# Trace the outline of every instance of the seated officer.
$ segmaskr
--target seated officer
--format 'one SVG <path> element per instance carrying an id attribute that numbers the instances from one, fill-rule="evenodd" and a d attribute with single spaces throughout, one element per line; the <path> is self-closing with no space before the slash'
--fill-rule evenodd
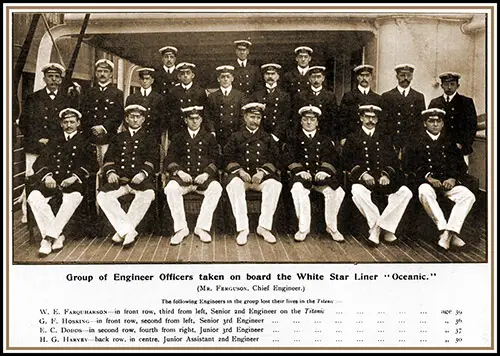
<path id="1" fill-rule="evenodd" d="M 171 239 L 170 244 L 177 245 L 189 234 L 184 208 L 183 195 L 192 192 L 204 195 L 203 201 L 194 232 L 204 242 L 211 242 L 211 237 L 209 233 L 211 228 L 213 215 L 222 193 L 222 188 L 218 180 L 218 170 L 216 163 L 219 158 L 219 147 L 214 136 L 201 127 L 203 119 L 201 112 L 204 108 L 200 106 L 183 108 L 187 128 L 180 132 L 172 138 L 172 142 L 165 161 L 164 166 L 170 174 L 170 179 L 164 190 L 174 223 L 175 234 Z"/>
<path id="2" fill-rule="evenodd" d="M 134 229 L 142 220 L 149 208 L 151 203 L 155 198 L 153 178 L 157 156 L 155 142 L 143 127 L 147 110 L 142 106 L 134 104 L 125 107 L 125 122 L 126 130 L 117 134 L 111 142 L 108 150 L 105 155 L 103 168 L 104 182 L 97 196 L 97 200 L 99 205 L 116 231 L 111 240 L 116 243 L 123 243 L 123 246 L 131 246 L 139 233 Z M 124 211 L 118 199 L 126 194 L 135 194 L 134 199 L 127 212 Z"/>
<path id="3" fill-rule="evenodd" d="M 263 237 L 266 242 L 275 243 L 276 239 L 271 232 L 273 222 L 273 218 L 278 202 L 282 186 L 276 163 L 279 149 L 271 135 L 263 130 L 260 125 L 265 105 L 260 103 L 248 103 L 241 108 L 244 114 L 245 128 L 231 136 L 223 151 L 226 164 L 226 169 L 229 174 L 228 183 L 226 188 L 236 222 L 236 227 L 238 234 L 236 241 L 238 245 L 246 245 L 249 232 L 249 226 L 245 196 L 246 190 L 250 189 L 262 192 L 261 214 L 256 232 Z"/>
<path id="4" fill-rule="evenodd" d="M 461 247 L 466 243 L 458 236 L 463 224 L 475 201 L 475 196 L 469 189 L 462 184 L 461 180 L 465 175 L 467 168 L 460 150 L 449 133 L 443 132 L 445 114 L 444 110 L 434 108 L 422 111 L 425 130 L 414 136 L 405 156 L 406 167 L 417 185 L 419 199 L 426 212 L 433 221 L 441 233 L 439 237 L 438 245 L 447 251 L 452 246 Z M 438 196 L 443 196 L 455 203 L 447 221 L 437 200 Z"/>
<path id="5" fill-rule="evenodd" d="M 34 188 L 27 198 L 42 236 L 41 246 L 38 252 L 42 255 L 48 255 L 53 250 L 58 250 L 62 248 L 66 237 L 62 233 L 64 228 L 80 204 L 83 199 L 82 193 L 90 173 L 96 169 L 97 163 L 91 152 L 88 142 L 82 132 L 78 130 L 80 126 L 81 113 L 73 108 L 66 108 L 59 112 L 60 124 L 63 130 L 59 130 L 57 135 L 50 141 L 47 148 L 35 162 L 33 167 L 35 172 L 33 179 L 35 183 Z M 62 198 L 62 203 L 56 215 L 54 215 L 48 203 L 53 198 Z"/>
<path id="6" fill-rule="evenodd" d="M 363 105 L 358 108 L 362 126 L 358 131 L 348 136 L 342 154 L 345 167 L 349 172 L 352 183 L 352 200 L 366 220 L 370 229 L 369 239 L 373 244 L 378 245 L 380 233 L 383 229 L 385 242 L 393 242 L 397 239 L 395 232 L 401 219 L 412 196 L 410 189 L 401 183 L 402 177 L 398 169 L 399 165 L 396 153 L 388 136 L 383 135 L 377 127 L 378 116 L 382 111 L 380 107 L 372 105 Z M 388 195 L 388 203 L 382 214 L 372 200 L 372 194 Z"/>
<path id="7" fill-rule="evenodd" d="M 286 157 L 288 168 L 292 174 L 292 187 L 291 191 L 299 224 L 299 229 L 295 235 L 295 241 L 303 241 L 310 231 L 311 217 L 311 209 L 309 196 L 311 188 L 325 195 L 325 215 L 326 229 L 335 241 L 344 241 L 344 237 L 337 229 L 337 215 L 345 195 L 344 191 L 339 183 L 338 157 L 331 138 L 318 132 L 318 122 L 322 112 L 317 106 L 304 106 L 297 111 L 301 116 L 301 131 L 287 144 Z"/>

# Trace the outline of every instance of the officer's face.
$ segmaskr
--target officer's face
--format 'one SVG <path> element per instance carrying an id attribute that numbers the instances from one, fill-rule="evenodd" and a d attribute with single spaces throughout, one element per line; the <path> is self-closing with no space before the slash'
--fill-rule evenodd
<path id="1" fill-rule="evenodd" d="M 232 83 L 234 79 L 233 75 L 230 73 L 221 73 L 218 77 L 218 82 L 219 82 L 221 87 L 225 88 L 229 87 Z"/>
<path id="2" fill-rule="evenodd" d="M 185 118 L 184 120 L 186 124 L 191 130 L 195 131 L 199 128 L 200 128 L 202 121 L 202 117 L 198 114 L 192 114 Z"/>
<path id="3" fill-rule="evenodd" d="M 259 128 L 262 116 L 260 112 L 256 111 L 249 111 L 244 114 L 244 120 L 247 128 L 253 131 L 254 130 L 258 128 Z"/>
<path id="4" fill-rule="evenodd" d="M 176 61 L 176 56 L 174 53 L 170 52 L 166 52 L 166 53 L 162 55 L 162 59 L 163 65 L 169 68 L 175 65 Z"/>
<path id="5" fill-rule="evenodd" d="M 302 115 L 301 122 L 302 127 L 305 131 L 310 132 L 316 130 L 318 126 L 318 119 L 315 113 L 307 112 Z"/>
<path id="6" fill-rule="evenodd" d="M 182 84 L 186 85 L 190 84 L 193 80 L 195 76 L 195 74 L 189 69 L 187 70 L 181 70 L 178 76 L 178 78 L 181 82 Z"/>
<path id="7" fill-rule="evenodd" d="M 106 83 L 111 80 L 112 76 L 112 71 L 107 67 L 97 67 L 96 70 L 96 76 L 99 82 L 102 83 Z"/>
<path id="8" fill-rule="evenodd" d="M 76 131 L 80 125 L 80 121 L 77 117 L 76 115 L 69 115 L 71 116 L 66 116 L 61 122 L 61 126 L 63 129 L 65 133 L 70 134 Z"/>
<path id="9" fill-rule="evenodd" d="M 362 121 L 362 126 L 370 130 L 374 128 L 378 122 L 378 116 L 375 115 L 373 116 L 372 117 L 373 113 L 370 113 L 370 115 L 365 114 L 367 113 L 362 113 L 360 117 L 361 123 Z"/>
<path id="10" fill-rule="evenodd" d="M 150 88 L 153 82 L 154 82 L 154 78 L 149 74 L 141 76 L 143 77 L 141 78 L 140 79 L 140 83 L 142 87 L 142 88 L 146 89 Z"/>
<path id="11" fill-rule="evenodd" d="M 313 87 L 317 88 L 321 87 L 325 79 L 325 76 L 321 73 L 313 73 L 309 75 L 309 81 Z"/>
<path id="12" fill-rule="evenodd" d="M 359 74 L 358 73 L 357 78 L 358 84 L 364 88 L 368 88 L 370 85 L 372 81 L 372 74 L 368 72 L 363 72 Z"/>
<path id="13" fill-rule="evenodd" d="M 454 81 L 447 81 L 442 83 L 441 86 L 443 90 L 446 95 L 452 95 L 456 92 L 460 85 L 459 85 L 457 81 L 453 80 Z"/>
<path id="14" fill-rule="evenodd" d="M 248 59 L 247 58 L 249 54 L 249 50 L 247 47 L 243 46 L 238 46 L 235 51 L 238 58 L 239 59 L 242 61 L 246 59 Z"/>
<path id="15" fill-rule="evenodd" d="M 264 78 L 265 82 L 271 85 L 277 82 L 279 78 L 279 74 L 275 71 L 271 71 L 269 72 L 265 72 L 264 74 Z"/>
<path id="16" fill-rule="evenodd" d="M 444 122 L 442 118 L 438 116 L 429 116 L 424 122 L 424 126 L 428 132 L 429 131 L 431 134 L 435 135 L 441 132 L 441 131 L 444 126 Z"/>
<path id="17" fill-rule="evenodd" d="M 296 62 L 297 62 L 299 66 L 304 68 L 308 66 L 310 62 L 312 57 L 307 53 L 298 53 L 296 57 Z"/>
<path id="18" fill-rule="evenodd" d="M 145 120 L 145 116 L 140 112 L 136 111 L 131 111 L 126 114 L 125 119 L 126 122 L 130 128 L 135 129 L 141 128 Z"/>
<path id="19" fill-rule="evenodd" d="M 399 86 L 400 86 L 403 88 L 407 88 L 410 84 L 412 80 L 414 74 L 409 71 L 399 71 L 398 73 L 397 71 L 396 77 L 398 81 Z"/>
<path id="20" fill-rule="evenodd" d="M 46 84 L 47 88 L 52 91 L 54 91 L 58 89 L 62 83 L 62 77 L 60 73 L 56 72 L 46 72 L 44 75 L 43 79 Z"/>

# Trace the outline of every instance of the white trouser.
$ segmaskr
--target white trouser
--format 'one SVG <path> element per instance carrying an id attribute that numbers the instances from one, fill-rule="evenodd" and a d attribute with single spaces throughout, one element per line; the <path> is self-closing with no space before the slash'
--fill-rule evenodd
<path id="1" fill-rule="evenodd" d="M 196 185 L 182 186 L 176 181 L 172 180 L 165 186 L 164 190 L 174 223 L 174 231 L 176 232 L 187 227 L 186 215 L 185 215 L 183 195 L 187 194 L 191 192 L 195 192 L 204 196 L 196 224 L 196 228 L 202 229 L 206 231 L 210 231 L 212 223 L 213 215 L 222 194 L 222 187 L 219 182 L 213 180 L 205 191 L 198 191 Z"/>
<path id="2" fill-rule="evenodd" d="M 107 217 L 116 232 L 122 237 L 128 233 L 134 231 L 137 225 L 142 221 L 152 202 L 155 198 L 155 194 L 153 190 L 149 189 L 145 191 L 134 190 L 128 184 L 119 187 L 119 189 L 107 192 L 98 192 L 97 199 L 99 205 Z M 127 212 L 124 211 L 118 199 L 119 198 L 128 194 L 134 194 L 135 196 Z"/>
<path id="3" fill-rule="evenodd" d="M 25 153 L 25 176 L 28 177 L 34 174 L 33 167 L 33 165 L 36 160 L 39 156 L 38 154 L 29 153 Z M 21 206 L 23 217 L 27 217 L 27 205 L 26 192 L 26 188 L 24 188 L 19 199 L 20 203 L 21 201 Z"/>
<path id="4" fill-rule="evenodd" d="M 298 218 L 298 226 L 300 232 L 305 232 L 310 230 L 311 220 L 311 206 L 309 196 L 311 190 L 304 188 L 303 183 L 297 182 L 292 185 L 291 193 L 294 203 L 296 214 Z M 337 216 L 341 205 L 345 196 L 344 190 L 340 186 L 335 190 L 328 186 L 314 186 L 311 188 L 323 194 L 325 198 L 325 208 L 324 213 L 326 226 L 333 231 L 337 231 Z"/>
<path id="5" fill-rule="evenodd" d="M 247 206 L 245 197 L 245 193 L 248 189 L 262 192 L 261 207 L 261 211 L 259 219 L 259 226 L 263 227 L 269 230 L 272 230 L 273 217 L 276 210 L 282 187 L 282 184 L 278 181 L 274 179 L 268 179 L 259 184 L 245 183 L 240 177 L 234 177 L 231 181 L 226 187 L 226 188 L 236 222 L 236 228 L 238 232 L 240 231 L 249 229 L 249 225 L 247 211 Z"/>
<path id="6" fill-rule="evenodd" d="M 96 145 L 96 153 L 97 161 L 99 165 L 99 168 L 102 168 L 104 161 L 104 157 L 109 147 L 109 144 L 104 144 L 102 145 Z"/>
<path id="7" fill-rule="evenodd" d="M 434 188 L 429 183 L 423 183 L 418 189 L 419 199 L 424 209 L 428 215 L 433 221 L 439 230 L 448 230 L 460 233 L 462 226 L 476 199 L 473 193 L 466 186 L 456 186 L 449 190 L 444 192 L 444 196 L 455 203 L 453 207 L 447 223 L 443 212 L 437 201 L 437 195 Z"/>
<path id="8" fill-rule="evenodd" d="M 365 218 L 370 229 L 377 225 L 384 230 L 394 233 L 395 232 L 408 204 L 412 197 L 412 193 L 405 185 L 401 186 L 397 192 L 388 195 L 388 204 L 381 215 L 378 208 L 373 202 L 371 198 L 371 191 L 361 184 L 352 184 L 352 199 L 354 203 Z"/>
<path id="9" fill-rule="evenodd" d="M 33 190 L 28 197 L 28 201 L 41 234 L 42 238 L 49 236 L 57 239 L 61 234 L 64 228 L 71 218 L 83 199 L 81 192 L 63 193 L 62 199 L 62 203 L 55 217 L 48 202 L 53 198 L 43 196 L 41 192 L 37 190 Z"/>

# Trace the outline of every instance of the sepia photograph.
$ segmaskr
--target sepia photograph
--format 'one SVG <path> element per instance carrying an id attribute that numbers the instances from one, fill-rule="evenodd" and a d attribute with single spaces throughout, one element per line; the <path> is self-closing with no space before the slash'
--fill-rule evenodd
<path id="1" fill-rule="evenodd" d="M 10 346 L 118 346 L 123 347 L 188 345 L 372 347 L 480 346 L 487 351 L 493 346 L 492 335 L 481 338 L 477 326 L 486 321 L 492 322 L 483 332 L 493 331 L 493 302 L 486 298 L 484 307 L 468 305 L 475 292 L 489 296 L 496 255 L 496 199 L 495 138 L 496 4 L 393 4 L 315 4 L 300 6 L 249 4 L 207 5 L 153 5 L 67 4 L 53 5 L 4 4 L 4 211 L 4 241 L 7 275 L 13 281 L 11 300 L 24 290 L 22 300 L 32 301 L 30 280 L 43 289 L 34 310 L 33 340 L 16 335 Z M 417 299 L 430 284 L 439 298 L 433 326 L 412 338 L 372 336 L 327 337 L 325 329 L 317 326 L 306 345 L 296 336 L 284 339 L 265 337 L 271 327 L 240 329 L 246 323 L 260 323 L 259 319 L 238 319 L 239 310 L 217 306 L 205 320 L 197 304 L 218 304 L 225 300 L 183 298 L 191 293 L 236 292 L 227 303 L 236 304 L 243 293 L 242 313 L 300 314 L 290 298 L 283 302 L 287 309 L 281 313 L 278 299 L 268 299 L 275 309 L 251 309 L 248 291 L 284 296 L 310 292 L 315 298 L 295 301 L 306 305 L 307 323 L 327 323 L 323 311 L 349 299 L 349 293 L 362 294 L 389 281 L 399 284 L 394 293 Z M 74 313 L 61 304 L 51 305 L 56 292 L 42 286 L 77 286 L 79 298 L 96 293 L 103 284 L 103 320 L 117 339 L 97 336 L 88 339 L 61 335 L 96 331 L 51 325 L 71 323 L 57 315 Z M 194 315 L 192 331 L 188 314 L 169 332 L 169 318 L 183 315 L 179 305 L 155 307 L 153 315 L 163 315 L 154 327 L 155 319 L 140 319 L 149 313 L 122 300 L 113 312 L 108 293 L 133 293 L 140 302 L 154 297 L 140 288 L 122 289 L 123 284 L 165 285 L 176 285 L 169 299 L 164 296 L 153 303 L 194 304 L 185 313 Z M 384 323 L 379 316 L 392 310 L 378 287 L 372 296 L 384 300 L 376 314 L 348 303 L 343 324 Z M 416 324 L 434 303 L 425 297 L 418 312 L 395 302 L 392 323 L 407 312 Z M 325 279 L 339 284 L 360 281 L 331 300 L 321 293 Z M 460 273 L 471 289 L 447 307 L 441 303 L 461 287 L 453 277 Z M 437 330 L 460 334 L 465 319 L 470 338 L 423 335 Z M 128 311 L 139 325 L 127 332 L 121 326 Z M 98 292 L 81 313 L 98 314 Z M 277 319 L 262 318 L 262 324 L 285 323 L 285 315 Z M 295 281 L 295 285 L 270 284 L 264 280 Z M 139 339 L 129 336 L 137 332 L 155 336 Z M 213 284 L 221 280 L 234 281 L 228 286 Z M 365 320 L 358 314 L 373 313 Z M 256 306 L 267 302 L 257 297 Z"/>

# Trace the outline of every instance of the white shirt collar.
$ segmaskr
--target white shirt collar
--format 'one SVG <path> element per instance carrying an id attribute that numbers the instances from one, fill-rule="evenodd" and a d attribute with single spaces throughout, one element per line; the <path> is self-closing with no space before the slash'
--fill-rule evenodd
<path id="1" fill-rule="evenodd" d="M 318 92 L 322 90 L 324 88 L 321 86 L 318 88 L 314 88 L 316 87 L 311 86 L 311 90 L 314 92 Z"/>
<path id="2" fill-rule="evenodd" d="M 305 68 L 298 66 L 297 67 L 297 68 L 299 72 L 301 75 L 305 75 L 309 69 L 309 66 L 305 67 Z"/>
<path id="3" fill-rule="evenodd" d="M 164 65 L 163 66 L 164 70 L 170 74 L 172 74 L 175 69 L 175 66 L 169 67 L 168 67 Z"/>
<path id="4" fill-rule="evenodd" d="M 365 88 L 360 85 L 358 85 L 358 90 L 362 93 L 364 94 L 366 90 L 367 94 L 368 93 L 370 89 L 370 87 L 366 88 Z"/>
<path id="5" fill-rule="evenodd" d="M 426 132 L 433 141 L 436 141 L 440 136 L 441 132 L 436 135 L 433 134 L 426 130 Z"/>
<path id="6" fill-rule="evenodd" d="M 109 82 L 103 83 L 98 82 L 98 85 L 103 88 L 108 86 L 111 82 L 112 81 L 107 81 Z"/>
<path id="7" fill-rule="evenodd" d="M 364 126 L 362 126 L 363 131 L 368 135 L 371 136 L 373 136 L 375 129 L 376 128 L 374 128 L 370 130 L 368 129 Z"/>
<path id="8" fill-rule="evenodd" d="M 142 88 L 141 89 L 141 95 L 143 90 L 144 92 L 145 90 L 146 96 L 149 96 L 150 92 L 151 94 L 152 88 L 153 87 L 150 87 L 146 89 Z"/>
<path id="9" fill-rule="evenodd" d="M 400 93 L 404 92 L 402 91 L 406 91 L 405 97 L 406 96 L 408 95 L 410 90 L 410 86 L 409 86 L 406 88 L 402 88 L 402 87 L 398 85 L 397 88 Z"/>
<path id="10" fill-rule="evenodd" d="M 136 129 L 132 129 L 129 127 L 128 129 L 131 136 L 135 135 L 140 129 L 141 128 Z"/>
<path id="11" fill-rule="evenodd" d="M 314 138 L 316 134 L 317 130 L 311 131 L 307 131 L 303 129 L 302 130 L 307 137 L 308 135 L 308 137 L 312 135 L 312 138 Z"/>
<path id="12" fill-rule="evenodd" d="M 70 139 L 74 137 L 77 133 L 79 131 L 75 131 L 69 134 L 65 133 L 64 132 L 66 139 Z"/>
<path id="13" fill-rule="evenodd" d="M 240 66 L 245 66 L 246 68 L 247 63 L 247 59 L 243 60 L 243 61 L 239 59 L 238 58 L 238 62 Z"/>
<path id="14" fill-rule="evenodd" d="M 51 92 L 46 86 L 46 90 L 47 94 L 55 93 L 53 94 L 57 95 L 58 91 L 58 89 L 57 89 L 53 92 Z"/>
<path id="15" fill-rule="evenodd" d="M 446 97 L 449 97 L 450 102 L 452 99 L 453 101 L 454 96 L 458 93 L 456 92 L 452 94 L 453 95 L 448 96 L 445 94 L 443 94 L 443 96 L 446 102 Z"/>
<path id="16" fill-rule="evenodd" d="M 277 86 L 277 82 L 272 85 L 270 85 L 267 83 L 265 84 L 267 89 L 275 89 Z"/>
<path id="17" fill-rule="evenodd" d="M 192 87 L 193 83 L 192 81 L 190 84 L 189 82 L 189 84 L 185 86 L 184 84 L 181 84 L 182 88 L 186 90 L 190 89 Z"/>
<path id="18" fill-rule="evenodd" d="M 255 134 L 258 129 L 258 128 L 254 130 L 253 131 L 249 129 L 249 128 L 245 126 L 248 131 L 253 134 Z"/>
<path id="19" fill-rule="evenodd" d="M 194 131 L 188 128 L 188 131 L 191 137 L 193 137 L 193 133 L 195 135 L 197 135 L 201 128 L 200 126 L 198 129 Z"/>
<path id="20" fill-rule="evenodd" d="M 232 85 L 231 85 L 226 88 L 220 87 L 221 92 L 224 94 L 226 91 L 228 95 L 232 90 Z"/>

